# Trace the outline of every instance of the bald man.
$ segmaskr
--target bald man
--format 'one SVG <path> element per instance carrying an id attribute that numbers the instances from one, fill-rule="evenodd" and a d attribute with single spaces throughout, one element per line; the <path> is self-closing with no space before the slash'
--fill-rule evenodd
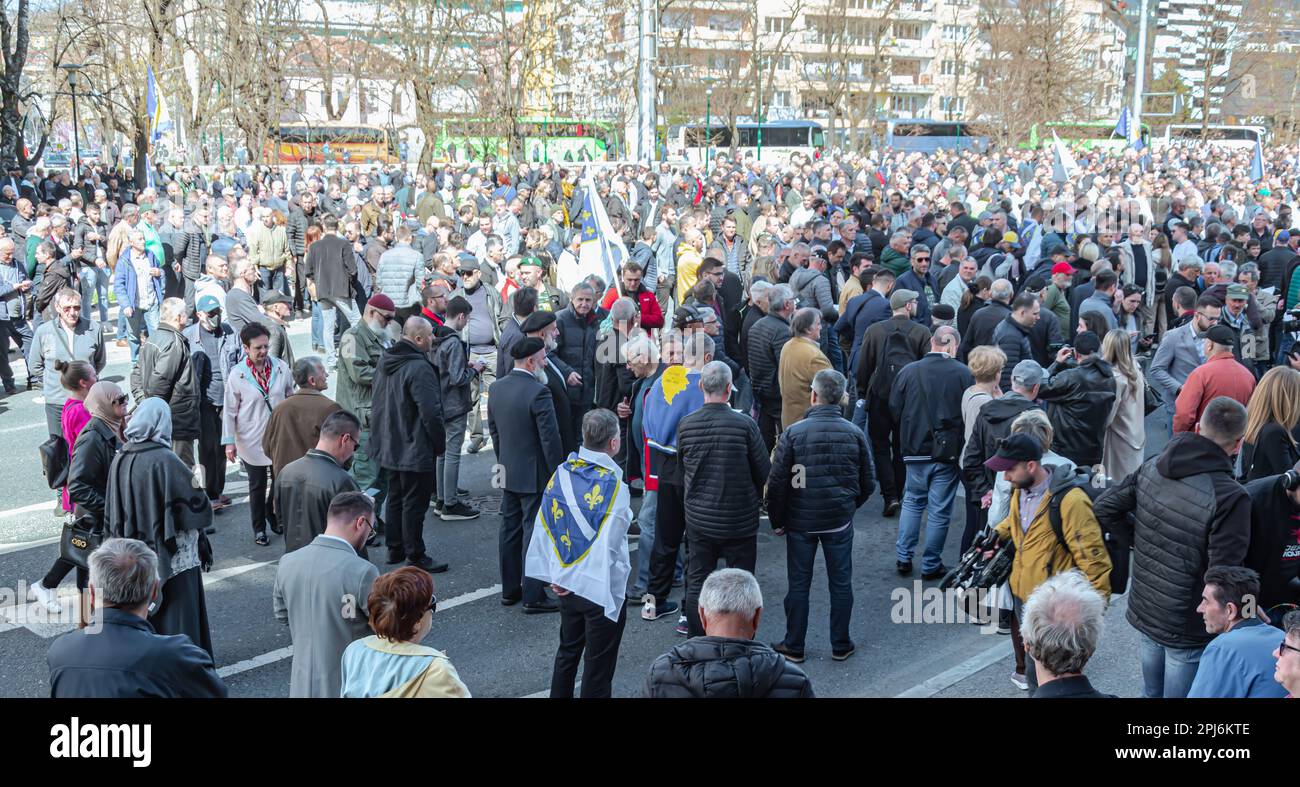
<path id="1" fill-rule="evenodd" d="M 438 377 L 427 356 L 432 340 L 432 325 L 420 315 L 413 315 L 404 324 L 401 339 L 382 354 L 374 379 L 369 451 L 373 460 L 389 474 L 385 539 L 388 547 L 388 564 L 404 562 L 433 573 L 446 572 L 448 563 L 434 561 L 427 553 L 422 533 L 425 516 L 435 488 L 436 457 L 444 452 L 445 437 Z"/>

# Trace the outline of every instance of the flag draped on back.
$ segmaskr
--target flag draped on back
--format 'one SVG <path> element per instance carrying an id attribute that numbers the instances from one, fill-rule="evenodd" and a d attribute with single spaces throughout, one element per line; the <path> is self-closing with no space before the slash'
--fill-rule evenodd
<path id="1" fill-rule="evenodd" d="M 1063 183 L 1067 181 L 1079 172 L 1079 166 L 1066 146 L 1062 143 L 1053 129 L 1053 182 Z"/>
<path id="2" fill-rule="evenodd" d="M 629 258 L 625 245 L 613 228 L 604 206 L 596 192 L 595 180 L 588 174 L 583 183 L 583 205 L 579 217 L 581 241 L 578 263 L 583 277 L 595 274 L 601 276 L 607 285 L 613 285 L 617 280 L 619 267 Z"/>

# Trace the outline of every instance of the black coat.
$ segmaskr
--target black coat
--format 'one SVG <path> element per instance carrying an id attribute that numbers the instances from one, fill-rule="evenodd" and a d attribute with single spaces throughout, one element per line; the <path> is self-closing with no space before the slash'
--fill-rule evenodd
<path id="1" fill-rule="evenodd" d="M 114 457 L 121 444 L 112 428 L 95 416 L 86 425 L 77 437 L 70 462 L 68 476 L 68 497 L 75 505 L 75 514 L 78 520 L 97 529 L 103 528 L 109 472 Z"/>
<path id="2" fill-rule="evenodd" d="M 1089 467 L 1100 464 L 1103 459 L 1103 440 L 1117 394 L 1117 387 L 1110 364 L 1095 356 L 1076 366 L 1054 363 L 1049 369 L 1050 379 L 1040 387 L 1039 398 L 1048 403 L 1048 415 L 1054 431 L 1053 450 L 1080 465 Z"/>
<path id="3" fill-rule="evenodd" d="M 597 361 L 595 368 L 594 406 L 616 412 L 617 405 L 626 398 L 630 399 L 636 383 L 636 377 L 623 360 L 624 356 L 621 350 L 622 337 L 616 330 L 613 329 L 597 338 L 597 356 L 606 360 Z M 584 407 L 588 404 L 583 402 Z"/>
<path id="4" fill-rule="evenodd" d="M 212 510 L 206 492 L 192 486 L 193 473 L 170 448 L 155 442 L 127 442 L 114 457 L 109 472 L 105 505 L 105 534 L 110 537 L 132 538 L 143 542 L 158 554 L 158 577 L 164 583 L 173 577 L 172 562 L 177 538 L 181 533 L 198 530 L 201 542 L 205 537 L 201 532 L 212 524 Z"/>
<path id="5" fill-rule="evenodd" d="M 725 404 L 707 404 L 681 420 L 677 434 L 677 448 L 685 479 L 684 509 L 687 530 L 712 538 L 721 539 L 753 537 L 757 532 L 760 499 L 771 469 L 766 448 L 754 419 L 735 411 Z"/>
<path id="6" fill-rule="evenodd" d="M 747 353 L 750 376 L 756 401 L 769 407 L 780 408 L 781 396 L 778 375 L 781 352 L 785 344 L 790 338 L 789 321 L 780 315 L 768 314 L 757 321 L 749 331 Z"/>
<path id="7" fill-rule="evenodd" d="M 1094 513 L 1103 530 L 1132 536 L 1133 552 L 1127 619 L 1139 631 L 1167 648 L 1200 648 L 1214 637 L 1206 631 L 1202 616 L 1197 610 L 1204 586 L 1204 574 L 1212 565 L 1239 566 L 1247 555 L 1250 536 L 1251 501 L 1245 489 L 1232 478 L 1232 461 L 1215 443 L 1197 434 L 1176 434 L 1161 455 L 1144 463 L 1140 469 L 1103 493 L 1094 503 Z"/>
<path id="8" fill-rule="evenodd" d="M 1031 697 L 1037 699 L 1046 698 L 1050 699 L 1067 698 L 1085 698 L 1094 699 L 1115 698 L 1115 695 L 1105 694 L 1095 689 L 1086 676 L 1080 675 L 1071 677 L 1058 678 L 1038 687 Z"/>
<path id="9" fill-rule="evenodd" d="M 565 459 L 552 395 L 547 387 L 523 370 L 514 370 L 495 381 L 489 389 L 488 400 L 489 427 L 497 460 L 503 466 L 506 491 L 523 494 L 534 494 L 542 491 L 555 469 Z"/>
<path id="10" fill-rule="evenodd" d="M 195 282 L 203 273 L 211 243 L 211 234 L 204 228 L 199 228 L 192 219 L 186 221 L 181 230 L 176 236 L 174 247 L 175 262 L 180 263 L 184 278 Z"/>
<path id="11" fill-rule="evenodd" d="M 194 440 L 200 437 L 200 403 L 203 393 L 194 365 L 188 340 L 170 325 L 160 324 L 157 331 L 140 345 L 137 361 L 131 372 L 130 387 L 137 404 L 147 397 L 158 397 L 167 402 L 171 409 L 173 439 L 177 441 Z"/>
<path id="12" fill-rule="evenodd" d="M 1293 261 L 1298 255 L 1287 246 L 1281 246 L 1272 248 L 1261 253 L 1257 261 L 1260 270 L 1259 283 L 1259 288 L 1274 287 L 1277 292 L 1285 297 L 1284 281 Z"/>
<path id="13" fill-rule="evenodd" d="M 600 321 L 594 310 L 585 317 L 581 317 L 569 306 L 555 313 L 558 331 L 556 355 L 583 378 L 581 384 L 567 387 L 567 401 L 573 405 L 590 406 L 595 397 L 597 336 L 599 331 Z M 557 408 L 564 405 L 564 400 L 557 400 Z"/>
<path id="14" fill-rule="evenodd" d="M 653 662 L 646 679 L 643 696 L 649 698 L 810 698 L 814 696 L 811 682 L 801 669 L 763 643 L 750 640 L 705 636 L 690 639 L 677 645 Z"/>
<path id="15" fill-rule="evenodd" d="M 1017 364 L 1025 359 L 1034 360 L 1031 338 L 1032 331 L 1019 323 L 1009 314 L 994 330 L 992 343 L 1004 352 L 1006 359 L 1002 369 L 1000 384 L 1001 390 L 1009 390 L 1012 372 Z"/>
<path id="16" fill-rule="evenodd" d="M 961 406 L 962 395 L 974 382 L 974 377 L 965 365 L 941 353 L 931 353 L 902 368 L 890 392 L 889 405 L 894 422 L 899 424 L 901 443 L 898 448 L 904 461 L 932 461 L 933 447 L 932 430 L 953 433 L 959 441 L 963 430 Z"/>
<path id="17" fill-rule="evenodd" d="M 907 345 L 911 348 L 913 360 L 920 360 L 929 350 L 931 334 L 927 328 L 904 316 L 891 317 L 871 325 L 863 336 L 854 373 L 860 397 L 870 393 L 877 397 L 887 399 L 894 380 L 884 375 L 886 360 L 884 356 L 891 335 L 903 332 Z"/>
<path id="18" fill-rule="evenodd" d="M 341 467 L 331 455 L 313 448 L 302 457 L 287 464 L 275 478 L 274 491 L 274 507 L 279 521 L 285 530 L 285 554 L 307 545 L 325 531 L 329 506 L 335 495 L 345 492 L 360 491 L 357 482 L 349 472 Z"/>
<path id="19" fill-rule="evenodd" d="M 980 409 L 964 449 L 962 457 L 963 482 L 969 495 L 974 499 L 979 499 L 993 488 L 995 474 L 982 464 L 995 454 L 1000 440 L 1009 435 L 1011 425 L 1018 416 L 1029 409 L 1037 409 L 1037 405 L 1018 393 L 1010 392 L 1002 397 L 986 402 Z"/>
<path id="20" fill-rule="evenodd" d="M 317 298 L 344 301 L 351 297 L 351 282 L 357 273 L 356 260 L 352 244 L 345 239 L 329 232 L 313 243 L 306 256 L 306 277 L 314 282 Z"/>
<path id="21" fill-rule="evenodd" d="M 1298 513 L 1282 485 L 1280 474 L 1250 482 L 1245 487 L 1250 503 L 1251 532 L 1249 546 L 1244 562 L 1245 566 L 1254 570 L 1260 575 L 1260 607 L 1266 608 L 1279 604 L 1300 602 L 1300 582 L 1297 578 L 1297 570 L 1300 566 L 1300 537 L 1295 526 Z"/>
<path id="22" fill-rule="evenodd" d="M 991 300 L 975 311 L 971 317 L 967 330 L 963 333 L 958 358 L 963 360 L 967 358 L 971 349 L 978 346 L 995 344 L 994 333 L 996 329 L 1011 313 L 1009 305 L 995 300 Z"/>
<path id="23" fill-rule="evenodd" d="M 102 698 L 107 699 L 150 698 L 227 698 L 227 688 L 217 673 L 212 657 L 184 635 L 158 635 L 147 621 L 115 607 L 101 610 L 102 629 L 93 627 L 61 635 L 52 645 L 47 654 L 52 698 Z"/>
<path id="24" fill-rule="evenodd" d="M 777 444 L 767 487 L 767 510 L 772 528 L 801 532 L 830 529 L 844 523 L 851 523 L 856 510 L 867 500 L 875 488 L 875 471 L 873 457 L 862 431 L 844 418 L 839 405 L 814 405 L 804 417 L 782 433 Z M 797 487 L 793 484 L 795 467 L 800 467 L 803 483 Z"/>
<path id="25" fill-rule="evenodd" d="M 1292 441 L 1286 429 L 1278 423 L 1270 422 L 1261 428 L 1254 443 L 1243 443 L 1241 457 L 1246 481 L 1253 481 L 1283 473 L 1292 469 L 1300 458 L 1300 452 Z"/>
<path id="26" fill-rule="evenodd" d="M 561 360 L 548 356 L 545 368 L 547 373 L 547 387 L 551 394 L 553 403 L 559 404 L 554 408 L 564 457 L 577 450 L 581 442 L 580 423 L 576 423 L 573 417 L 573 410 L 568 404 L 568 388 L 566 380 L 568 368 Z"/>
<path id="27" fill-rule="evenodd" d="M 408 341 L 399 339 L 381 355 L 374 381 L 369 443 L 367 447 L 370 457 L 384 469 L 412 472 L 427 472 L 432 470 L 437 456 L 444 452 L 445 438 L 441 399 L 437 374 L 427 355 Z"/>

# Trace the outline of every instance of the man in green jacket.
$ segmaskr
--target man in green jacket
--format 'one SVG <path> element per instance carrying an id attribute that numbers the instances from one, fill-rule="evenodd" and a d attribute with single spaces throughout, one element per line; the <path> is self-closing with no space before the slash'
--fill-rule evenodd
<path id="1" fill-rule="evenodd" d="M 386 484 L 379 466 L 369 455 L 367 451 L 370 429 L 374 377 L 381 355 L 392 339 L 388 327 L 393 324 L 396 308 L 391 298 L 385 294 L 377 293 L 369 299 L 363 314 L 363 319 L 346 331 L 339 344 L 338 357 L 338 379 L 336 401 L 339 406 L 357 416 L 361 426 L 360 438 L 350 471 L 362 491 L 375 490 L 374 496 L 376 511 L 384 510 L 382 505 L 386 495 Z M 384 532 L 380 526 L 377 532 Z"/>
<path id="2" fill-rule="evenodd" d="M 881 265 L 895 273 L 897 277 L 910 270 L 910 249 L 912 236 L 910 230 L 901 229 L 894 232 L 890 239 L 889 246 L 883 251 L 880 261 Z"/>

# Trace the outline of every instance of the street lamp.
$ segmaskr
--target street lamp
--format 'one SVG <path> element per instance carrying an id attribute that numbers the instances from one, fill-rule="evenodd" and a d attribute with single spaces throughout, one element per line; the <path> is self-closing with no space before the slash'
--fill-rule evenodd
<path id="1" fill-rule="evenodd" d="M 709 161 L 711 157 L 712 130 L 711 127 L 711 105 L 712 85 L 706 86 L 706 146 L 704 166 L 706 179 L 709 177 Z"/>
<path id="2" fill-rule="evenodd" d="M 82 64 L 63 64 L 59 66 L 68 72 L 68 82 L 71 93 L 73 112 L 74 159 L 73 178 L 75 184 L 80 184 L 80 164 L 81 166 L 79 143 L 79 120 L 77 98 L 77 80 Z"/>

